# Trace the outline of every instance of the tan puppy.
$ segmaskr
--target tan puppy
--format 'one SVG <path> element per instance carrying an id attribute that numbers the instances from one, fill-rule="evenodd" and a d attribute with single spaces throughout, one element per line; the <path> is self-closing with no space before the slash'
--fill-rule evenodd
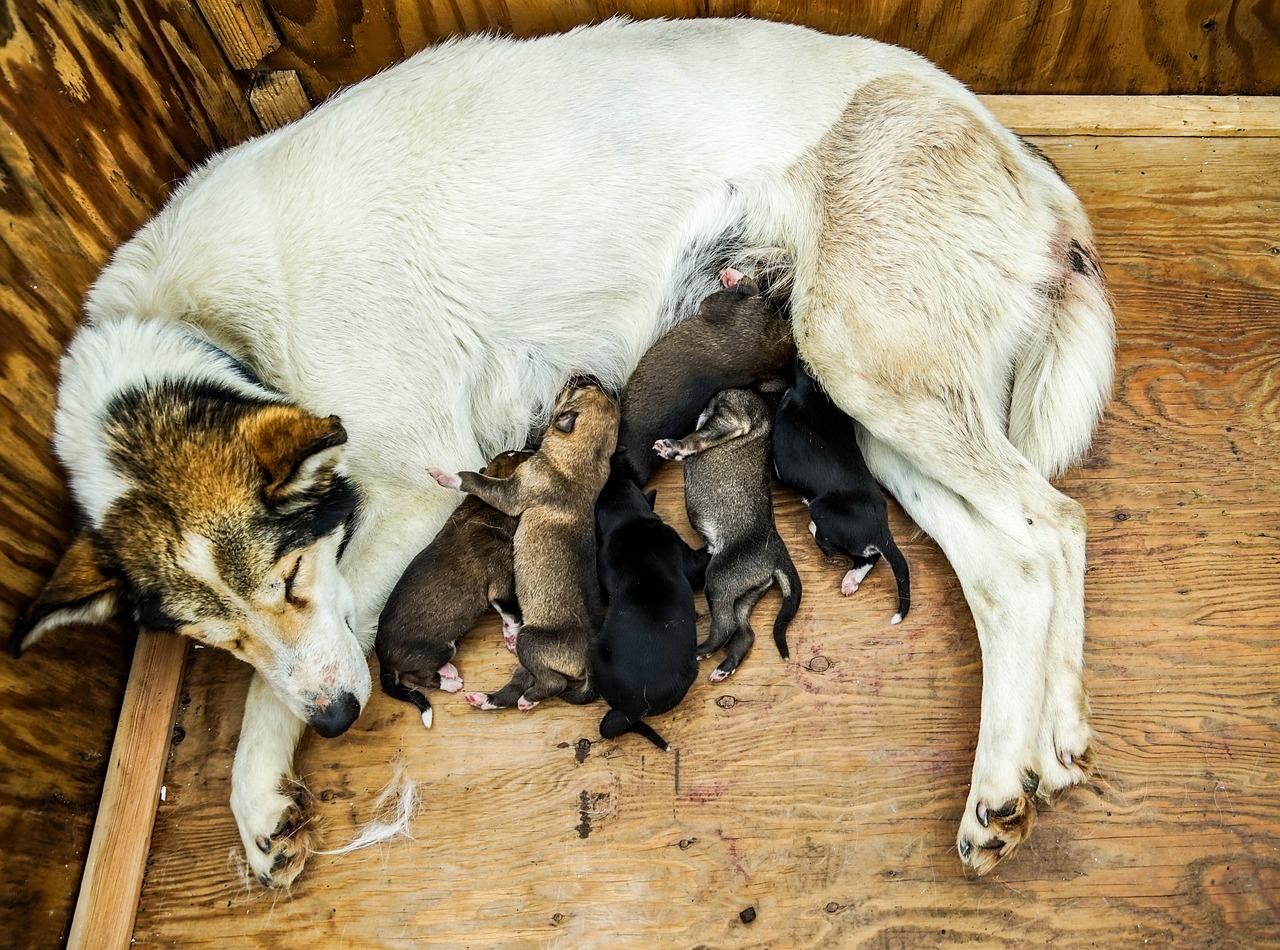
<path id="1" fill-rule="evenodd" d="M 521 518 L 514 537 L 513 554 L 516 596 L 524 620 L 515 649 L 520 663 L 508 685 L 495 694 L 469 693 L 465 697 L 474 707 L 489 709 L 513 706 L 527 711 L 543 699 L 560 695 L 568 702 L 584 703 L 596 698 L 588 676 L 588 655 L 592 635 L 603 620 L 596 566 L 594 503 L 608 475 L 616 441 L 619 412 L 616 401 L 595 383 L 567 387 L 558 399 L 540 448 L 508 478 L 498 479 L 472 472 L 453 474 L 427 469 L 440 485 L 472 493 L 499 511 Z M 581 681 L 581 685 L 571 690 L 570 681 Z"/>

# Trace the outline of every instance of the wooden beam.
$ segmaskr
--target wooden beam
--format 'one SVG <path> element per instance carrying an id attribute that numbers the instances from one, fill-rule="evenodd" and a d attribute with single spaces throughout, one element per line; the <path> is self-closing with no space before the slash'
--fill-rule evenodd
<path id="1" fill-rule="evenodd" d="M 239 70 L 249 69 L 255 66 L 266 56 L 280 47 L 281 40 L 261 0 L 197 0 L 197 4 L 232 67 Z"/>
<path id="2" fill-rule="evenodd" d="M 1099 96 L 983 95 L 979 97 L 1005 125 L 1024 135 L 1118 135 L 1142 137 L 1184 136 L 1209 137 L 1225 136 L 1268 137 L 1280 135 L 1280 97 L 1259 96 Z"/>
<path id="3" fill-rule="evenodd" d="M 130 946 L 143 878 L 181 685 L 188 640 L 171 633 L 141 631 L 138 638 L 80 890 L 67 944 L 69 950 L 111 950 Z"/>
<path id="4" fill-rule="evenodd" d="M 310 110 L 311 103 L 295 70 L 278 70 L 263 75 L 249 91 L 250 104 L 264 131 L 268 132 L 294 121 Z"/>

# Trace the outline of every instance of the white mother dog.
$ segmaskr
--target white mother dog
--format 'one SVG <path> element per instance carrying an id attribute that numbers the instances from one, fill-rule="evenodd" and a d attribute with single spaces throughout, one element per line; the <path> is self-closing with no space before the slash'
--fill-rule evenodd
<path id="1" fill-rule="evenodd" d="M 213 157 L 115 257 L 88 295 L 86 321 L 64 360 L 53 438 L 83 520 L 67 554 L 15 632 L 20 649 L 55 627 L 130 610 L 137 621 L 231 650 L 256 667 L 234 765 L 232 805 L 251 866 L 264 884 L 289 884 L 301 869 L 311 843 L 292 784 L 292 755 L 305 724 L 335 736 L 352 723 L 371 691 L 366 658 L 382 602 L 408 561 L 432 536 L 460 498 L 428 478 L 425 468 L 475 469 L 497 452 L 521 445 L 568 375 L 586 372 L 620 385 L 653 339 L 714 287 L 719 267 L 773 254 L 794 260 L 792 298 L 798 348 L 838 404 L 864 424 L 869 465 L 951 559 L 975 617 L 984 660 L 981 724 L 971 789 L 957 835 L 961 859 L 983 873 L 1024 840 L 1035 818 L 1034 800 L 1084 780 L 1090 740 L 1082 681 L 1084 511 L 1046 481 L 1085 450 L 1110 388 L 1114 330 L 1107 296 L 1081 205 L 1047 162 L 998 123 L 963 87 L 911 53 L 878 43 L 743 19 L 605 24 L 528 42 L 477 36 L 431 49 L 337 96 L 295 124 Z"/>

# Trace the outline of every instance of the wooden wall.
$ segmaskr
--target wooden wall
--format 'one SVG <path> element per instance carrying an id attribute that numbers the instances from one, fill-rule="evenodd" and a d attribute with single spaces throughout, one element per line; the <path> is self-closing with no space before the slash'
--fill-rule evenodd
<path id="1" fill-rule="evenodd" d="M 831 32 L 864 34 L 917 50 L 981 92 L 1035 94 L 1271 94 L 1280 92 L 1280 5 L 1266 2 L 1238 3 L 1221 0 L 1151 0 L 1123 3 L 1088 0 L 831 0 L 813 3 L 740 0 L 370 0 L 264 0 L 284 42 L 266 61 L 273 67 L 297 69 L 313 98 L 322 98 L 344 83 L 357 80 L 443 36 L 491 30 L 527 36 L 551 32 L 621 13 L 637 18 L 747 15 L 805 24 Z"/>
<path id="2" fill-rule="evenodd" d="M 14 619 L 42 583 L 68 533 L 71 517 L 62 480 L 47 447 L 59 354 L 78 322 L 81 296 L 113 248 L 159 207 L 173 183 L 201 158 L 256 131 L 242 91 L 194 7 L 179 0 L 97 0 L 72 4 L 53 0 L 0 0 L 0 256 L 4 270 L 0 293 L 0 628 L 6 640 Z M 124 633 L 87 628 L 57 642 L 38 643 L 22 660 L 0 657 L 0 945 L 55 947 L 65 933 L 79 883 L 131 649 Z"/>

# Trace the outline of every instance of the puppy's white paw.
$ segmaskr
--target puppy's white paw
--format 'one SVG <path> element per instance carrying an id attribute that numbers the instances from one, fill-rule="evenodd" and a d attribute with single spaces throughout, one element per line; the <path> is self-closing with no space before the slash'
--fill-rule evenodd
<path id="1" fill-rule="evenodd" d="M 679 460 L 685 457 L 686 453 L 680 448 L 675 440 L 667 439 L 662 439 L 654 442 L 654 451 L 660 456 L 669 460 Z"/>
<path id="2" fill-rule="evenodd" d="M 439 669 L 440 688 L 444 691 L 452 693 L 457 692 L 462 688 L 463 682 L 457 669 L 452 663 L 447 663 Z"/>
<path id="3" fill-rule="evenodd" d="M 533 701 L 528 701 L 523 696 L 518 700 L 517 705 L 518 709 L 522 711 L 527 711 L 531 710 L 537 706 L 539 702 Z"/>
<path id="4" fill-rule="evenodd" d="M 461 479 L 456 473 L 447 473 L 442 470 L 428 467 L 426 472 L 439 483 L 438 484 L 444 487 L 457 490 L 461 488 Z"/>
<path id="5" fill-rule="evenodd" d="M 858 590 L 862 581 L 871 570 L 874 565 L 869 564 L 854 568 L 849 570 L 844 576 L 841 583 L 841 591 L 843 595 L 849 596 Z"/>
<path id="6" fill-rule="evenodd" d="M 504 643 L 509 652 L 513 653 L 517 653 L 517 646 L 519 629 L 519 625 L 513 624 L 503 623 L 503 637 Z"/>
<path id="7" fill-rule="evenodd" d="M 467 703 L 478 709 L 489 710 L 498 708 L 489 702 L 488 694 L 484 693 L 474 692 L 464 694 L 464 698 Z"/>

